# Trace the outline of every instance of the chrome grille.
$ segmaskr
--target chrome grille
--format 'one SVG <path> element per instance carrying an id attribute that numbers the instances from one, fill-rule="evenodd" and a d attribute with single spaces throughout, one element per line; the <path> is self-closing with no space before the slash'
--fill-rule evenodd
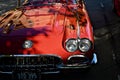
<path id="1" fill-rule="evenodd" d="M 52 56 L 48 55 L 46 57 L 46 55 L 32 56 L 26 56 L 22 55 L 24 56 L 4 56 L 0 57 L 0 65 L 44 65 L 48 64 L 46 65 L 52 64 L 56 65 L 61 63 L 62 62 L 60 58 L 56 56 Z"/>
<path id="2" fill-rule="evenodd" d="M 5 71 L 12 71 L 18 69 L 23 69 L 28 68 L 26 69 L 30 68 L 28 69 L 35 69 L 33 68 L 37 69 L 41 69 L 43 71 L 49 71 L 55 69 L 57 69 L 57 66 L 61 64 L 62 62 L 61 58 L 60 58 L 56 56 L 46 55 L 42 55 L 30 56 L 22 55 L 24 56 L 13 55 L 11 56 L 0 56 L 0 70 Z"/>

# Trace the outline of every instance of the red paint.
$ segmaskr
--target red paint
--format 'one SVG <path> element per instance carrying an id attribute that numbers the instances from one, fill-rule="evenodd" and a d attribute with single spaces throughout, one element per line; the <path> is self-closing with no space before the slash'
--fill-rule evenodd
<path id="1" fill-rule="evenodd" d="M 114 7 L 118 15 L 120 16 L 120 0 L 114 0 Z"/>
<path id="2" fill-rule="evenodd" d="M 9 47 L 12 45 L 10 41 L 6 41 L 6 46 Z"/>
<path id="3" fill-rule="evenodd" d="M 4 35 L 0 36 L 0 54 L 51 54 L 59 56 L 63 59 L 65 60 L 71 55 L 78 54 L 82 54 L 82 52 L 78 51 L 72 53 L 68 52 L 64 49 L 64 43 L 67 39 L 72 38 L 77 38 L 77 27 L 76 18 L 69 15 L 74 15 L 74 14 L 61 5 L 53 5 L 55 6 L 47 7 L 39 7 L 34 9 L 26 8 L 26 10 L 21 18 L 22 23 L 26 24 L 24 25 L 29 27 L 31 28 L 18 29 L 20 30 L 13 31 L 9 34 Z M 82 8 L 84 9 L 80 9 L 79 7 L 79 11 L 81 11 L 85 14 L 84 17 L 87 21 L 86 25 L 85 26 L 81 26 L 80 31 L 80 38 L 86 38 L 90 39 L 93 43 L 94 46 L 94 44 L 93 33 L 91 24 L 89 18 L 85 9 L 85 7 Z M 25 49 L 22 47 L 25 40 L 29 40 L 33 41 L 33 45 L 32 48 L 26 49 Z M 91 56 L 93 50 L 90 50 L 92 51 L 86 53 L 86 55 Z M 74 29 L 72 29 L 68 27 L 70 24 L 74 25 Z M 69 5 L 71 6 L 69 7 L 75 7 L 73 6 Z M 57 12 L 54 12 L 55 11 Z"/>

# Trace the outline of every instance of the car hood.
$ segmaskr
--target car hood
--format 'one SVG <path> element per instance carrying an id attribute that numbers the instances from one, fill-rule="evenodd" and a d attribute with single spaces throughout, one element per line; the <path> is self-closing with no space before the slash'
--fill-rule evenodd
<path id="1" fill-rule="evenodd" d="M 30 7 L 26 7 L 25 10 L 22 15 L 19 19 L 19 22 L 23 25 L 19 26 L 19 25 L 14 26 L 13 30 L 12 28 L 8 35 L 6 36 L 33 36 L 39 34 L 39 33 L 47 35 L 47 32 L 51 32 L 51 31 L 55 30 L 59 33 L 61 33 L 63 31 L 63 27 L 65 22 L 65 15 L 66 9 L 60 6 L 50 6 L 48 7 L 40 7 L 34 8 Z M 2 35 L 6 35 L 7 34 L 2 34 L 2 28 L 1 31 L 0 31 Z"/>
<path id="2" fill-rule="evenodd" d="M 75 54 L 80 54 L 80 52 L 79 51 L 71 53 L 71 54 L 65 50 L 64 45 L 65 41 L 70 38 L 79 38 L 77 37 L 83 38 L 87 38 L 93 41 L 92 30 L 91 26 L 89 22 L 90 22 L 84 14 L 80 13 L 80 15 L 82 15 L 80 23 L 81 24 L 80 28 L 80 30 L 78 30 L 77 19 L 74 13 L 66 7 L 62 5 L 55 5 L 53 6 L 36 7 L 26 7 L 24 11 L 23 9 L 23 13 L 22 15 L 19 19 L 21 25 L 19 26 L 20 25 L 13 26 L 15 27 L 10 30 L 10 33 L 6 34 L 3 33 L 3 28 L 0 29 L 0 44 L 1 42 L 0 50 L 1 54 L 40 54 L 49 54 L 56 55 L 60 56 L 65 59 L 69 56 Z M 24 49 L 23 46 L 23 45 L 26 40 L 30 40 L 33 42 L 33 46 L 32 47 L 28 49 Z M 80 36 L 77 35 L 78 31 L 79 31 L 80 35 Z M 75 5 L 70 8 L 74 9 Z M 84 24 L 83 26 L 82 24 L 83 22 Z"/>

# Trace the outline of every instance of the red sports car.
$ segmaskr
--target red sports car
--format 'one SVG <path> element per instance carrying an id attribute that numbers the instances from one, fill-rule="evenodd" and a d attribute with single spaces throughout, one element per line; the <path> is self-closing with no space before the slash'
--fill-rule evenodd
<path id="1" fill-rule="evenodd" d="M 93 30 L 83 1 L 81 0 L 30 0 L 23 5 L 18 8 L 14 10 L 9 11 L 0 16 L 0 74 L 9 74 L 14 76 L 12 77 L 18 80 L 35 80 L 39 78 L 39 74 L 45 74 L 60 73 L 60 71 L 64 71 L 65 69 L 69 70 L 70 69 L 85 69 L 91 66 L 91 64 L 96 64 L 97 62 L 97 57 L 94 51 L 94 45 Z"/>
<path id="2" fill-rule="evenodd" d="M 114 2 L 114 7 L 115 11 L 119 17 L 120 15 L 120 0 L 113 0 Z"/>

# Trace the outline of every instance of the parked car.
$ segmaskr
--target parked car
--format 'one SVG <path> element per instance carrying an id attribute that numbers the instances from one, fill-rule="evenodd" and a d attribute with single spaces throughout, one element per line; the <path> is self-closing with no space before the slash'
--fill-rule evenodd
<path id="1" fill-rule="evenodd" d="M 35 80 L 39 78 L 41 76 L 38 74 L 48 74 L 59 73 L 62 71 L 66 70 L 81 69 L 85 69 L 91 67 L 92 64 L 96 64 L 97 62 L 97 57 L 94 50 L 94 44 L 93 31 L 87 11 L 84 4 L 84 1 L 80 0 L 48 0 L 31 0 L 33 1 L 29 1 L 22 6 L 14 10 L 11 10 L 1 15 L 0 22 L 0 75 L 4 75 L 8 74 L 13 76 L 12 77 L 18 80 Z"/>
<path id="2" fill-rule="evenodd" d="M 118 14 L 116 15 L 120 16 L 120 0 L 113 0 L 114 4 L 114 11 Z"/>

